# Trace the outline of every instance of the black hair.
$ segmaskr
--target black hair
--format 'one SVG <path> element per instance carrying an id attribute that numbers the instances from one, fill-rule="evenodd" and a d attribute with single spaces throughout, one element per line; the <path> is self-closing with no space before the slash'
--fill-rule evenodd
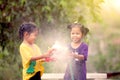
<path id="1" fill-rule="evenodd" d="M 35 24 L 33 23 L 24 23 L 20 25 L 19 31 L 19 35 L 20 39 L 23 39 L 24 33 L 24 32 L 28 32 L 29 34 L 36 30 L 38 30 Z"/>
<path id="2" fill-rule="evenodd" d="M 71 29 L 75 27 L 79 27 L 84 37 L 85 36 L 86 36 L 89 31 L 89 29 L 85 27 L 83 27 L 85 26 L 79 23 L 74 23 L 67 26 L 68 29 Z"/>

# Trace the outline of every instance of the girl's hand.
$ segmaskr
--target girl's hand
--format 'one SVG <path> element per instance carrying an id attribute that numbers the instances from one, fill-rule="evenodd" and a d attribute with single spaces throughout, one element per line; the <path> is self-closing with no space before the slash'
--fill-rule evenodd
<path id="1" fill-rule="evenodd" d="M 80 60 L 84 60 L 84 55 L 82 55 L 73 53 L 70 55 L 74 58 L 76 58 Z"/>
<path id="2" fill-rule="evenodd" d="M 74 58 L 77 58 L 78 56 L 78 54 L 72 53 L 69 55 Z"/>
<path id="3" fill-rule="evenodd" d="M 47 57 L 51 57 L 49 56 L 53 55 L 53 51 L 56 49 L 49 49 L 45 55 Z"/>
<path id="4" fill-rule="evenodd" d="M 67 53 L 69 54 L 67 55 L 69 59 L 73 58 L 73 53 L 69 52 L 71 53 Z"/>

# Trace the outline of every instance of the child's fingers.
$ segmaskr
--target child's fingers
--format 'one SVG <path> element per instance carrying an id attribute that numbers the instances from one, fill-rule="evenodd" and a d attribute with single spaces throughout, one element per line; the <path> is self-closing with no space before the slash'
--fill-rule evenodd
<path id="1" fill-rule="evenodd" d="M 55 49 L 49 49 L 48 52 L 49 55 L 53 55 L 53 51 L 55 51 Z"/>

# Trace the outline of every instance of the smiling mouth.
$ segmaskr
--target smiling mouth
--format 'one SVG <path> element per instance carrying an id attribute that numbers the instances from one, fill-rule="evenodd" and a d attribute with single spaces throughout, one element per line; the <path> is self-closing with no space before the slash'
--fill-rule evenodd
<path id="1" fill-rule="evenodd" d="M 78 38 L 71 38 L 76 40 Z"/>
<path id="2" fill-rule="evenodd" d="M 75 38 L 71 40 L 76 41 L 79 40 Z"/>

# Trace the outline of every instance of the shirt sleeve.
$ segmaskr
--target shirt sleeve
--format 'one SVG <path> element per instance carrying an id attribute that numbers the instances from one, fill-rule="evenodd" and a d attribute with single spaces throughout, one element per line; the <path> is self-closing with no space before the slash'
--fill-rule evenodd
<path id="1" fill-rule="evenodd" d="M 23 67 L 29 65 L 30 61 L 32 57 L 30 50 L 25 47 L 21 46 L 20 49 L 20 53 L 22 58 L 23 66 Z"/>
<path id="2" fill-rule="evenodd" d="M 88 45 L 84 44 L 86 45 L 83 45 L 83 48 L 81 53 L 84 55 L 84 60 L 87 60 L 88 52 Z"/>

